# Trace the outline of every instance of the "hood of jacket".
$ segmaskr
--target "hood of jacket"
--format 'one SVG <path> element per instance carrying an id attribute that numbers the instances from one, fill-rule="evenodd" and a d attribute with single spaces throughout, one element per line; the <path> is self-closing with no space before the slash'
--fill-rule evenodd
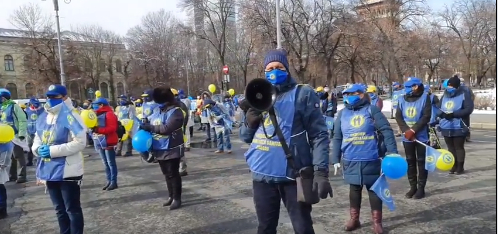
<path id="1" fill-rule="evenodd" d="M 113 110 L 110 106 L 106 105 L 107 106 L 103 106 L 96 110 L 96 114 L 98 115 L 108 112 L 113 112 Z"/>
<path id="2" fill-rule="evenodd" d="M 205 94 L 210 98 L 212 98 L 211 94 L 209 92 L 205 91 L 201 93 L 201 97 L 205 96 L 203 95 Z"/>
<path id="3" fill-rule="evenodd" d="M 57 115 L 60 111 L 62 107 L 62 105 L 66 105 L 70 111 L 74 110 L 74 108 L 72 104 L 72 100 L 68 97 L 64 102 L 60 104 L 53 107 L 51 107 L 48 103 L 48 102 L 44 104 L 44 107 L 47 112 L 53 114 L 53 115 Z"/>

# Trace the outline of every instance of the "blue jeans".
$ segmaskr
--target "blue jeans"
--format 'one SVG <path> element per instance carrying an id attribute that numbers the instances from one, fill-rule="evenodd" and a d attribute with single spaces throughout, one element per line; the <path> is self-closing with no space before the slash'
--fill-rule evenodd
<path id="1" fill-rule="evenodd" d="M 60 230 L 60 234 L 83 234 L 84 226 L 84 219 L 80 199 L 80 187 L 77 181 L 47 181 L 46 186 L 53 204 L 55 208 Z"/>
<path id="2" fill-rule="evenodd" d="M 101 156 L 103 164 L 104 164 L 105 168 L 106 175 L 107 181 L 113 183 L 117 183 L 117 177 L 118 171 L 116 163 L 116 153 L 113 147 L 112 149 L 108 149 L 104 150 L 104 149 L 99 150 L 99 155 Z"/>
<path id="3" fill-rule="evenodd" d="M 230 134 L 229 130 L 225 128 L 225 130 L 217 135 L 217 144 L 218 150 L 223 151 L 224 149 L 229 150 L 231 150 Z"/>

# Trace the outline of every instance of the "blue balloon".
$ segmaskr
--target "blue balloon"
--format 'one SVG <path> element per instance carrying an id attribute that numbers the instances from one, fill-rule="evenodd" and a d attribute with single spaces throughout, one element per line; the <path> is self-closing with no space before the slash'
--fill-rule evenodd
<path id="1" fill-rule="evenodd" d="M 391 155 L 386 155 L 382 161 L 381 166 L 382 171 L 386 176 L 387 177 L 391 179 L 399 179 L 403 177 L 407 174 L 408 166 L 406 159 L 402 157 L 398 154 L 393 154 Z"/>
<path id="2" fill-rule="evenodd" d="M 135 150 L 141 153 L 148 152 L 152 145 L 152 137 L 151 133 L 148 132 L 143 130 L 138 130 L 134 135 L 132 139 L 132 145 Z"/>

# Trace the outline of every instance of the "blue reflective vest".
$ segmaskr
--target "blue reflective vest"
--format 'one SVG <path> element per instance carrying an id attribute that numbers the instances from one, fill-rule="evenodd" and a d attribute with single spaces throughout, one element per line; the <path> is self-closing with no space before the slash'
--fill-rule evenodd
<path id="1" fill-rule="evenodd" d="M 252 142 L 249 148 L 245 153 L 245 157 L 251 171 L 258 174 L 279 178 L 285 178 L 294 179 L 288 177 L 289 171 L 293 169 L 286 167 L 288 166 L 285 152 L 281 146 L 279 139 L 276 135 L 268 139 L 267 137 L 274 135 L 274 127 L 269 117 L 268 113 L 264 113 L 264 122 L 259 127 L 255 134 Z M 287 144 L 289 145 L 292 137 L 292 128 L 295 110 L 295 102 L 297 86 L 292 90 L 278 96 L 274 106 L 277 121 L 280 127 Z M 301 132 L 295 136 L 302 134 Z"/>
<path id="2" fill-rule="evenodd" d="M 396 90 L 398 91 L 393 91 L 392 97 L 391 99 L 392 105 L 392 109 L 397 109 L 398 103 L 400 99 L 404 94 L 404 90 Z"/>
<path id="3" fill-rule="evenodd" d="M 170 137 L 174 138 L 179 137 L 183 139 L 183 132 L 180 130 L 183 128 L 179 128 L 180 132 L 179 133 L 175 130 L 171 135 L 162 135 L 153 133 L 152 136 L 153 136 L 152 145 L 152 151 L 165 151 L 170 149 L 169 145 L 170 139 Z M 179 109 L 181 108 L 175 107 L 165 112 L 159 111 L 154 111 L 151 116 L 148 117 L 151 124 L 157 126 L 166 124 L 169 117 L 173 114 L 175 110 Z"/>
<path id="4" fill-rule="evenodd" d="M 422 117 L 423 111 L 427 97 L 428 93 L 423 93 L 421 97 L 414 102 L 408 102 L 403 98 L 399 99 L 399 106 L 403 116 L 403 118 L 407 125 L 411 127 L 416 124 L 417 121 Z M 428 126 L 424 126 L 422 130 L 418 131 L 416 134 L 416 139 L 423 142 L 428 142 L 429 140 L 428 130 Z M 403 134 L 403 141 L 406 142 L 411 142 L 406 139 Z"/>
<path id="5" fill-rule="evenodd" d="M 107 144 L 106 137 L 104 134 L 97 134 L 95 133 L 91 135 L 94 143 L 94 148 L 98 151 L 102 149 L 106 149 L 107 148 Z M 97 126 L 100 127 L 105 127 L 106 125 L 106 113 L 104 113 L 97 116 Z"/>
<path id="6" fill-rule="evenodd" d="M 441 101 L 441 111 L 445 112 L 446 113 L 452 113 L 456 110 L 458 110 L 462 107 L 464 100 L 464 95 L 463 93 L 457 96 L 453 97 L 451 97 L 443 96 L 442 100 Z M 445 119 L 441 119 L 439 125 L 441 129 L 452 130 L 458 130 L 463 129 L 462 124 L 463 123 L 461 118 L 454 118 L 450 120 Z"/>
<path id="7" fill-rule="evenodd" d="M 36 133 L 36 125 L 38 117 L 44 112 L 44 108 L 42 107 L 40 108 L 34 109 L 28 108 L 26 109 L 27 117 L 27 130 L 28 134 L 32 135 Z"/>
<path id="8" fill-rule="evenodd" d="M 437 112 L 438 108 L 437 108 L 435 103 L 434 102 L 434 96 L 435 98 L 434 94 L 430 94 L 431 106 L 432 106 L 431 113 L 431 118 L 429 124 L 432 124 L 437 122 L 437 114 L 436 116 Z"/>
<path id="9" fill-rule="evenodd" d="M 328 130 L 332 130 L 334 125 L 334 118 L 329 116 L 323 115 L 324 120 L 327 126 L 327 128 Z"/>
<path id="10" fill-rule="evenodd" d="M 0 122 L 6 124 L 10 125 L 14 130 L 15 134 L 18 134 L 18 129 L 16 125 L 15 127 L 15 119 L 14 121 L 15 115 L 14 108 L 14 104 L 10 104 L 12 105 L 3 106 L 1 107 L 0 112 Z"/>
<path id="11" fill-rule="evenodd" d="M 145 119 L 152 115 L 159 106 L 160 105 L 152 101 L 150 102 L 148 102 L 144 103 L 142 107 L 143 111 L 143 119 Z"/>
<path id="12" fill-rule="evenodd" d="M 341 116 L 341 129 L 343 137 L 341 148 L 343 155 L 343 160 L 352 161 L 373 161 L 379 159 L 379 150 L 378 143 L 374 121 L 371 115 L 369 106 L 368 105 L 357 110 L 343 109 Z"/>
<path id="13" fill-rule="evenodd" d="M 47 112 L 43 112 L 39 117 L 37 121 L 36 128 L 36 133 L 41 140 L 43 145 L 59 145 L 68 143 L 70 132 L 68 128 L 58 125 L 56 125 L 55 121 L 51 124 L 46 124 Z M 66 157 L 58 157 L 52 158 L 42 159 L 38 160 L 36 175 L 39 179 L 47 181 L 63 181 L 64 171 L 66 164 Z M 66 118 L 68 117 L 59 115 L 57 118 Z"/>
<path id="14" fill-rule="evenodd" d="M 119 106 L 118 109 L 118 114 L 117 112 L 118 118 L 118 120 L 127 119 L 131 119 L 130 116 L 130 107 L 128 106 Z"/>

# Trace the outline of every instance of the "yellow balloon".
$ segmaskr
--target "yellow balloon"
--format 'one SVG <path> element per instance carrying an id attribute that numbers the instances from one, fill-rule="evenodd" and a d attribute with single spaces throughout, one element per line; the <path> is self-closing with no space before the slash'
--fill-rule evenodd
<path id="1" fill-rule="evenodd" d="M 79 115 L 81 116 L 84 123 L 88 128 L 94 128 L 96 125 L 97 127 L 97 117 L 95 113 L 91 110 L 82 110 L 81 114 Z"/>
<path id="2" fill-rule="evenodd" d="M 208 90 L 212 93 L 214 93 L 216 90 L 216 86 L 214 84 L 210 84 L 208 87 Z"/>
<path id="3" fill-rule="evenodd" d="M 122 136 L 121 141 L 122 142 L 123 142 L 127 140 L 129 136 L 128 137 L 128 133 L 126 133 Z"/>
<path id="4" fill-rule="evenodd" d="M 452 153 L 445 149 L 438 149 L 438 150 L 441 154 L 437 160 L 436 163 L 436 168 L 442 171 L 447 171 L 451 170 L 455 163 L 455 159 Z"/>
<path id="5" fill-rule="evenodd" d="M 0 143 L 8 143 L 12 141 L 14 139 L 15 135 L 14 129 L 9 125 L 5 124 L 0 124 L 0 133 L 1 131 L 0 138 Z"/>
<path id="6" fill-rule="evenodd" d="M 95 93 L 96 98 L 102 97 L 101 96 L 101 91 L 97 90 Z"/>
<path id="7" fill-rule="evenodd" d="M 124 127 L 127 132 L 131 131 L 131 130 L 133 126 L 134 121 L 130 119 L 124 119 L 120 120 L 121 123 Z"/>
<path id="8" fill-rule="evenodd" d="M 229 89 L 228 92 L 230 96 L 233 96 L 235 94 L 235 90 L 233 89 Z"/>

